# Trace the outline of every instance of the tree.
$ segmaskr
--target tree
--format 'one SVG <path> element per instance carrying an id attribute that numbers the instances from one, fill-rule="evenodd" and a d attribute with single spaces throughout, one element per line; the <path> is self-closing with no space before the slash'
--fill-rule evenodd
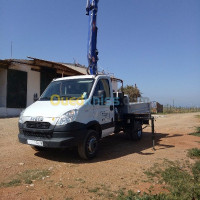
<path id="1" fill-rule="evenodd" d="M 129 96 L 130 102 L 137 102 L 138 97 L 141 97 L 141 93 L 136 84 L 134 85 L 136 86 L 130 85 L 128 85 L 122 88 L 121 89 L 122 92 L 124 92 L 124 94 L 128 94 Z"/>

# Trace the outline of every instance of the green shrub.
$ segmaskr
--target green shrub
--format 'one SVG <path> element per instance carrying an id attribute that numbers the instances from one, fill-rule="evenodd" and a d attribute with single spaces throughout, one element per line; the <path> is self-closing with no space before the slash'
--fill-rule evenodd
<path id="1" fill-rule="evenodd" d="M 189 149 L 188 152 L 188 156 L 192 158 L 200 158 L 200 149 L 196 148 L 191 148 L 193 149 Z"/>
<path id="2" fill-rule="evenodd" d="M 178 164 L 180 163 L 169 162 L 165 162 L 164 165 L 167 168 L 159 167 L 155 168 L 153 167 L 148 170 L 146 174 L 147 174 L 151 181 L 160 180 L 157 182 L 161 183 L 165 183 L 165 187 L 169 192 L 167 193 L 154 195 L 150 194 L 141 194 L 143 195 L 134 194 L 130 195 L 130 194 L 119 197 L 123 200 L 179 200 L 200 199 L 200 161 L 195 161 L 197 162 L 193 165 L 191 167 L 189 163 L 182 165 Z M 156 169 L 158 168 L 159 170 Z"/>
<path id="3" fill-rule="evenodd" d="M 15 177 L 18 177 L 8 182 L 6 182 L 0 183 L 0 187 L 8 187 L 17 186 L 23 183 L 27 184 L 31 184 L 32 182 L 32 180 L 40 180 L 44 177 L 45 177 L 50 174 L 50 171 L 48 170 L 41 170 L 35 169 L 37 170 L 27 170 L 23 172 L 16 175 Z"/>

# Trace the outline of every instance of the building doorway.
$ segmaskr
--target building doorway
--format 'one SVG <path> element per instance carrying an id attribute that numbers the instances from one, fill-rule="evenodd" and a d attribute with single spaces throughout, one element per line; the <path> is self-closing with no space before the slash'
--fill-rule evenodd
<path id="1" fill-rule="evenodd" d="M 7 108 L 25 108 L 27 103 L 27 72 L 17 70 L 9 69 L 8 68 L 7 75 Z"/>

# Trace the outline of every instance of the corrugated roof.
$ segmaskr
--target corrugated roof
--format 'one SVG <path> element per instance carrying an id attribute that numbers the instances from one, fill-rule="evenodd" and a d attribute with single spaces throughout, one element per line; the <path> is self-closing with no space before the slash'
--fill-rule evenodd
<path id="1" fill-rule="evenodd" d="M 61 64 L 73 70 L 75 70 L 83 74 L 87 74 L 87 68 L 86 67 L 75 64 L 67 64 L 63 63 Z"/>
<path id="2" fill-rule="evenodd" d="M 37 58 L 31 57 L 27 57 L 32 60 L 20 59 L 10 59 L 0 60 L 0 65 L 1 63 L 2 67 L 6 67 L 10 65 L 9 64 L 14 62 L 19 63 L 25 64 L 38 66 L 40 67 L 44 67 L 55 68 L 59 70 L 64 72 L 69 73 L 72 75 L 87 75 L 87 67 L 84 66 L 79 64 L 65 63 L 50 61 Z M 124 82 L 120 79 L 116 78 L 113 76 L 111 76 L 111 79 L 115 81 L 117 81 Z M 100 73 L 98 74 L 102 74 L 104 73 Z"/>
<path id="3" fill-rule="evenodd" d="M 50 64 L 49 68 L 50 67 L 59 66 L 59 69 L 62 70 L 62 69 L 65 70 L 69 71 L 69 70 L 73 72 L 79 74 L 77 75 L 82 75 L 87 74 L 87 68 L 81 65 L 77 66 L 76 64 L 63 63 L 51 61 L 49 61 L 37 58 L 29 57 L 27 58 L 33 59 L 34 63 L 37 64 L 36 62 L 39 61 L 43 63 L 45 63 L 49 65 Z"/>

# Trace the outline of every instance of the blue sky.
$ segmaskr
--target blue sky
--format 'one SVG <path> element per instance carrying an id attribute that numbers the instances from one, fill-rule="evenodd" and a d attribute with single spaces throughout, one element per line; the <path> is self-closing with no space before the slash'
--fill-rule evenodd
<path id="1" fill-rule="evenodd" d="M 200 106 L 200 0 L 125 0 L 100 0 L 99 4 L 98 21 L 99 33 L 98 31 L 99 68 L 115 74 L 115 76 L 124 80 L 125 84 L 137 84 L 144 96 L 164 104 L 172 104 L 173 98 L 176 106 Z M 13 57 L 18 59 L 30 56 L 54 61 L 65 62 L 74 62 L 73 58 L 82 64 L 87 65 L 87 50 L 88 18 L 85 13 L 86 0 L 0 0 L 0 59 L 10 58 L 10 52 L 11 40 L 13 43 Z"/>

